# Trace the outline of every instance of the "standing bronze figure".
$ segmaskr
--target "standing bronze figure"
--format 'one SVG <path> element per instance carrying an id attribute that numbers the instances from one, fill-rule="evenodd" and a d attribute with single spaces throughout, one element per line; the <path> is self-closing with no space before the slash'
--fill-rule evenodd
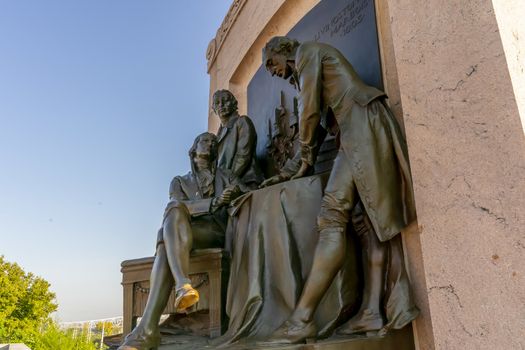
<path id="1" fill-rule="evenodd" d="M 217 90 L 213 96 L 212 107 L 214 111 L 219 118 L 221 123 L 218 133 L 219 144 L 218 149 L 218 167 L 229 170 L 243 182 L 248 188 L 255 189 L 262 180 L 262 174 L 257 165 L 255 155 L 257 140 L 257 135 L 251 119 L 247 116 L 239 115 L 237 106 L 238 102 L 234 95 L 229 90 Z"/>
<path id="2" fill-rule="evenodd" d="M 364 258 L 364 276 L 365 282 L 362 304 L 359 312 L 337 331 L 341 334 L 367 333 L 374 332 L 383 333 L 390 329 L 400 329 L 417 317 L 419 311 L 413 302 L 404 263 L 399 232 L 415 219 L 415 212 L 407 148 L 400 127 L 385 102 L 386 95 L 381 91 L 362 82 L 352 66 L 340 52 L 329 45 L 313 42 L 300 43 L 286 37 L 275 37 L 267 43 L 263 53 L 263 62 L 270 73 L 284 79 L 290 79 L 299 92 L 300 164 L 292 179 L 304 176 L 310 172 L 314 164 L 319 147 L 318 138 L 321 110 L 329 109 L 335 118 L 339 130 L 340 148 L 329 177 L 318 218 L 319 239 L 311 271 L 295 310 L 289 318 L 269 339 L 269 343 L 297 343 L 316 336 L 316 328 L 313 322 L 313 313 L 342 265 L 345 253 L 346 228 L 349 221 L 353 223 L 360 237 Z M 277 176 L 263 185 L 269 185 L 289 176 Z"/>
<path id="3" fill-rule="evenodd" d="M 135 329 L 125 339 L 119 350 L 147 350 L 157 347 L 160 343 L 159 321 L 174 285 L 176 292 L 175 306 L 178 312 L 183 311 L 194 305 L 199 299 L 199 294 L 192 286 L 188 275 L 190 254 L 191 250 L 224 246 L 225 234 L 228 217 L 226 209 L 228 204 L 245 190 L 244 186 L 236 177 L 226 170 L 217 167 L 218 145 L 217 137 L 209 133 L 203 133 L 196 138 L 189 152 L 192 170 L 186 175 L 174 177 L 170 186 L 170 199 L 164 214 L 163 225 L 158 234 L 155 259 L 150 279 L 150 292 L 142 319 Z"/>

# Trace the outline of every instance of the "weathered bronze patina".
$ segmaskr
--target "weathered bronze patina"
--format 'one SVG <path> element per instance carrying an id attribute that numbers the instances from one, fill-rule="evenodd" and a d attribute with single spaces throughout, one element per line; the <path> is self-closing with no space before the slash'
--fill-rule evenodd
<path id="1" fill-rule="evenodd" d="M 303 177 L 311 171 L 315 161 L 319 145 L 319 128 L 322 110 L 329 110 L 333 115 L 339 130 L 340 148 L 326 187 L 318 220 L 319 239 L 311 271 L 295 310 L 289 318 L 269 339 L 269 343 L 297 343 L 316 336 L 317 332 L 313 319 L 314 312 L 333 279 L 343 264 L 345 253 L 346 229 L 349 222 L 364 223 L 355 229 L 359 235 L 364 253 L 364 272 L 365 284 L 362 304 L 358 313 L 338 330 L 340 334 L 368 333 L 373 332 L 383 334 L 389 330 L 402 328 L 418 315 L 418 310 L 413 302 L 404 265 L 399 232 L 415 219 L 415 213 L 407 149 L 401 130 L 385 101 L 386 95 L 381 91 L 363 83 L 351 65 L 339 51 L 329 45 L 313 42 L 300 43 L 286 37 L 276 37 L 268 42 L 263 53 L 263 62 L 270 73 L 293 83 L 299 92 L 300 140 L 300 161 L 296 162 L 298 169 L 292 178 Z M 288 171 L 262 184 L 268 185 L 289 177 Z"/>
<path id="2" fill-rule="evenodd" d="M 248 116 L 242 116 L 238 114 L 237 101 L 234 95 L 229 90 L 217 90 L 213 96 L 213 109 L 219 118 L 221 123 L 218 133 L 219 144 L 218 149 L 218 164 L 219 168 L 230 170 L 233 174 L 239 178 L 250 188 L 257 188 L 257 186 L 262 180 L 262 175 L 255 158 L 255 150 L 257 142 L 257 135 L 252 122 Z"/>
<path id="3" fill-rule="evenodd" d="M 197 137 L 189 152 L 192 170 L 186 175 L 175 177 L 170 186 L 170 199 L 164 214 L 163 225 L 158 234 L 155 260 L 150 279 L 150 292 L 143 316 L 139 324 L 126 338 L 119 350 L 142 350 L 154 348 L 160 344 L 159 321 L 174 284 L 176 291 L 176 310 L 183 311 L 195 304 L 199 299 L 198 293 L 192 286 L 188 274 L 191 249 L 198 249 L 224 246 L 225 233 L 228 215 L 225 207 L 246 189 L 239 179 L 228 171 L 217 167 L 218 145 L 217 137 L 209 133 L 203 133 Z"/>

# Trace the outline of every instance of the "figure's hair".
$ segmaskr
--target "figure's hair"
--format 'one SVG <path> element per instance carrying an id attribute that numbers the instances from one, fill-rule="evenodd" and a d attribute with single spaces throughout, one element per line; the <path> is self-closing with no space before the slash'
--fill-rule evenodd
<path id="1" fill-rule="evenodd" d="M 189 155 L 192 162 L 193 164 L 193 159 L 195 156 L 197 145 L 201 138 L 205 136 L 208 136 L 212 138 L 211 156 L 212 156 L 211 160 L 214 161 L 217 159 L 218 153 L 218 139 L 216 135 L 208 132 L 204 132 L 197 136 L 194 141 L 192 146 L 189 151 Z"/>
<path id="2" fill-rule="evenodd" d="M 281 54 L 286 56 L 290 56 L 296 49 L 300 44 L 297 40 L 283 36 L 275 36 L 267 42 L 262 52 L 263 60 L 263 66 L 268 58 L 268 55 L 272 53 L 277 54 Z"/>
<path id="3" fill-rule="evenodd" d="M 208 193 L 212 193 L 214 189 L 214 178 L 217 170 L 218 156 L 218 140 L 217 136 L 213 134 L 208 132 L 204 132 L 196 137 L 191 148 L 190 148 L 189 152 L 191 168 L 191 173 L 194 178 L 196 178 L 198 187 L 201 194 Z M 209 170 L 213 178 L 210 179 L 209 177 L 205 176 L 203 178 L 199 178 L 199 173 L 194 159 L 196 154 L 197 145 L 203 137 L 207 137 L 211 137 L 212 142 L 210 152 L 210 156 L 209 160 L 210 164 Z"/>
<path id="4" fill-rule="evenodd" d="M 233 93 L 226 89 L 221 89 L 223 90 L 218 90 L 213 94 L 212 105 L 214 108 L 215 104 L 215 99 L 219 97 L 220 95 L 224 95 L 232 102 L 234 111 L 236 112 L 238 109 L 238 102 L 236 98 L 233 94 Z"/>

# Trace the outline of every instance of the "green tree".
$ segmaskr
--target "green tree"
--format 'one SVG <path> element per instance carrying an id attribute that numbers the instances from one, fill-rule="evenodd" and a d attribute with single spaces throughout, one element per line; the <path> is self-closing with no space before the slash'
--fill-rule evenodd
<path id="1" fill-rule="evenodd" d="M 49 290 L 50 284 L 45 280 L 30 273 L 26 273 L 18 264 L 8 262 L 0 254 L 0 343 L 25 343 L 34 350 L 98 350 L 95 344 L 81 335 L 74 337 L 72 330 L 61 330 L 55 322 L 51 320 L 50 314 L 57 310 L 55 299 L 55 294 Z"/>
<path id="2" fill-rule="evenodd" d="M 50 284 L 43 279 L 30 273 L 26 273 L 18 264 L 8 262 L 0 255 L 0 343 L 13 342 L 22 342 L 31 347 L 36 345 L 43 329 L 51 323 L 50 314 L 58 309 L 55 301 L 55 294 L 49 290 Z"/>
<path id="3" fill-rule="evenodd" d="M 51 323 L 46 328 L 39 338 L 33 349 L 36 350 L 98 350 L 94 343 L 87 340 L 85 336 L 79 335 L 75 337 L 72 330 L 61 330 L 55 323 Z"/>
<path id="4" fill-rule="evenodd" d="M 113 334 L 115 330 L 114 328 L 115 328 L 112 322 L 110 322 L 98 321 L 95 327 L 96 332 L 102 333 L 102 329 L 103 330 L 105 331 L 103 332 L 105 336 L 108 336 Z"/>

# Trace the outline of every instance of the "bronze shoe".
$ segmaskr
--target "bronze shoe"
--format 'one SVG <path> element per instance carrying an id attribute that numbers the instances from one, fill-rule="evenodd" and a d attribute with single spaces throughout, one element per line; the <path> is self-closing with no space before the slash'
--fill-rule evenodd
<path id="1" fill-rule="evenodd" d="M 152 334 L 147 335 L 142 328 L 137 327 L 129 334 L 125 337 L 124 341 L 117 350 L 156 350 L 160 343 L 160 332 Z"/>
<path id="2" fill-rule="evenodd" d="M 298 323 L 294 323 L 290 321 L 285 321 L 278 329 L 274 331 L 272 335 L 265 341 L 257 344 L 264 345 L 293 344 L 304 343 L 308 339 L 315 338 L 317 334 L 317 330 L 314 322 L 303 323 L 303 322 Z"/>
<path id="3" fill-rule="evenodd" d="M 339 335 L 349 335 L 366 333 L 367 336 L 376 334 L 385 326 L 385 322 L 381 314 L 375 313 L 368 309 L 366 309 L 361 313 L 359 313 L 353 317 L 348 321 L 337 329 L 336 332 Z"/>
<path id="4" fill-rule="evenodd" d="M 182 288 L 177 289 L 176 294 L 175 306 L 177 313 L 182 312 L 195 304 L 199 301 L 199 295 L 198 291 L 193 288 L 190 284 L 184 284 Z"/>

